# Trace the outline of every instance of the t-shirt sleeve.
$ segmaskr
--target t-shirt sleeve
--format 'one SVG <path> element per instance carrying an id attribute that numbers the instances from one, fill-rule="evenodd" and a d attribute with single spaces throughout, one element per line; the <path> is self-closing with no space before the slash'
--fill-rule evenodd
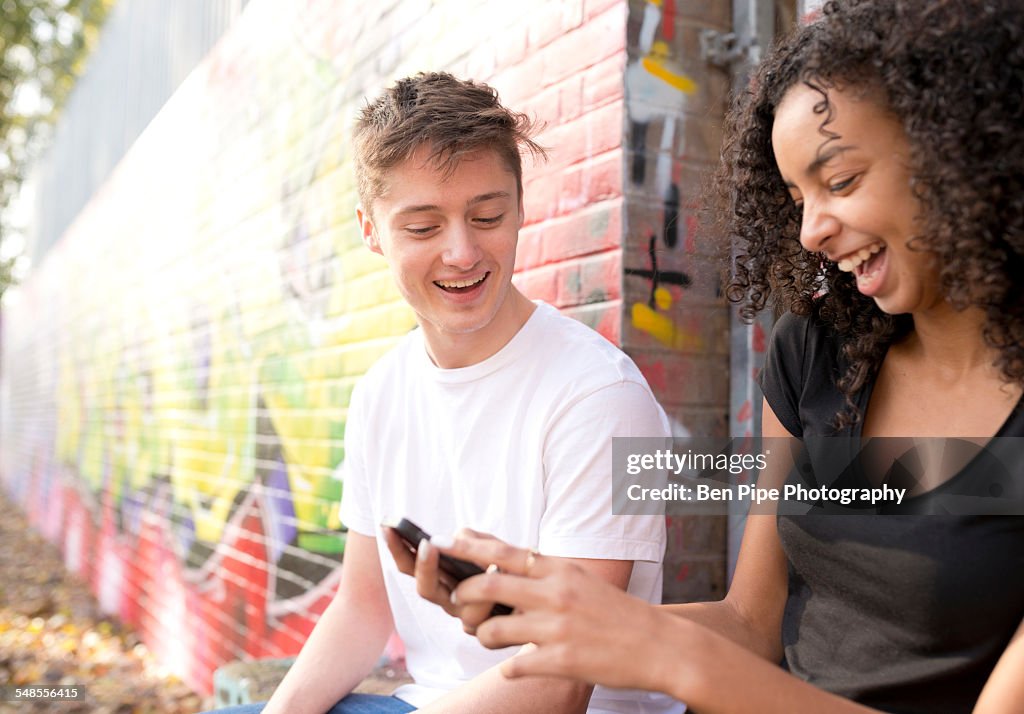
<path id="1" fill-rule="evenodd" d="M 670 432 L 666 416 L 645 384 L 626 380 L 597 390 L 566 406 L 556 418 L 546 437 L 543 454 L 545 510 L 540 523 L 538 548 L 543 552 L 564 557 L 650 561 L 661 562 L 665 540 L 665 516 L 612 515 L 612 437 L 667 437 Z"/>
<path id="2" fill-rule="evenodd" d="M 364 421 L 362 390 L 358 384 L 353 391 L 348 410 L 345 428 L 345 452 L 344 461 L 341 468 L 342 494 L 340 509 L 340 519 L 348 529 L 364 535 L 375 536 L 377 524 L 373 522 L 370 497 L 364 458 L 365 440 L 362 435 L 362 428 Z"/>
<path id="3" fill-rule="evenodd" d="M 787 312 L 775 324 L 766 354 L 765 365 L 758 377 L 758 383 L 768 403 L 784 427 L 793 435 L 799 437 L 804 435 L 800 417 L 800 398 L 804 382 L 803 372 L 808 320 Z"/>

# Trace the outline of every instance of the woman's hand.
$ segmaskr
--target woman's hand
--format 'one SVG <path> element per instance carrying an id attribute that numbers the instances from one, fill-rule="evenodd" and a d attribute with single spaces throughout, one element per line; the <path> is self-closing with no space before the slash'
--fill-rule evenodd
<path id="1" fill-rule="evenodd" d="M 415 578 L 418 595 L 442 607 L 449 614 L 462 620 L 467 633 L 475 634 L 475 625 L 488 618 L 495 603 L 476 602 L 472 603 L 456 603 L 451 596 L 458 583 L 439 567 L 440 553 L 433 543 L 451 544 L 453 539 L 436 537 L 429 541 L 420 542 L 415 557 L 392 527 L 383 527 L 383 535 L 399 571 Z M 512 551 L 517 550 L 490 535 L 462 528 L 457 535 L 458 538 L 481 542 L 486 541 L 493 544 L 493 548 L 499 550 L 503 547 Z"/>
<path id="2" fill-rule="evenodd" d="M 565 677 L 613 687 L 667 691 L 670 683 L 678 684 L 680 660 L 693 625 L 664 612 L 594 576 L 572 563 L 513 547 L 495 539 L 463 532 L 450 543 L 434 539 L 446 554 L 474 562 L 485 568 L 494 564 L 500 570 L 468 579 L 456 588 L 453 598 L 467 631 L 475 631 L 480 642 L 491 649 L 533 643 L 536 647 L 504 662 L 501 667 L 506 677 L 541 675 Z M 488 618 L 492 603 L 503 602 L 515 608 L 515 614 Z"/>

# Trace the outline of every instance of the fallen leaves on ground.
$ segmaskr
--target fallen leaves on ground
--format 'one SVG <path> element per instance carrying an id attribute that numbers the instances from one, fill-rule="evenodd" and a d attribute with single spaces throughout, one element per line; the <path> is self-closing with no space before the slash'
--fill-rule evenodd
<path id="1" fill-rule="evenodd" d="M 66 572 L 59 551 L 30 528 L 22 513 L 0 491 L 0 686 L 40 685 L 50 687 L 79 684 L 87 690 L 86 700 L 49 703 L 0 702 L 0 714 L 27 712 L 47 712 L 105 714 L 193 714 L 209 705 L 178 679 L 162 671 L 133 631 L 101 613 L 86 585 Z"/>

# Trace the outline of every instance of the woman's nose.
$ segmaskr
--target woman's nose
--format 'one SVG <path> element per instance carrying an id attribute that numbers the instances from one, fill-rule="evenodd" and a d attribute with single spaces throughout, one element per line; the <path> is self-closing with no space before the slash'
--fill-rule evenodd
<path id="1" fill-rule="evenodd" d="M 800 234 L 799 238 L 802 245 L 806 250 L 813 252 L 823 252 L 828 242 L 839 232 L 840 226 L 838 219 L 827 207 L 819 202 L 812 203 L 805 200 L 802 209 L 802 217 Z"/>

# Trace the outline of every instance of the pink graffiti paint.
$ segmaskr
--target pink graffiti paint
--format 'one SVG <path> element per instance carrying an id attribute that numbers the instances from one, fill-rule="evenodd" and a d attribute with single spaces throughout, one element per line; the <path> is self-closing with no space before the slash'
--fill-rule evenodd
<path id="1" fill-rule="evenodd" d="M 656 393 L 665 393 L 668 389 L 668 381 L 664 363 L 659 361 L 648 363 L 643 371 L 645 377 L 650 385 Z"/>
<path id="2" fill-rule="evenodd" d="M 675 31 L 675 15 L 676 13 L 674 0 L 664 0 L 662 21 L 661 26 L 662 32 L 662 36 L 666 41 L 670 42 L 674 39 Z"/>
<path id="3" fill-rule="evenodd" d="M 748 420 L 752 417 L 753 413 L 751 402 L 748 398 L 743 404 L 737 414 L 737 421 L 742 423 Z"/>
<path id="4" fill-rule="evenodd" d="M 698 230 L 699 222 L 695 215 L 689 213 L 685 219 L 686 234 L 685 243 L 685 253 L 692 254 L 696 253 L 696 239 Z"/>
<path id="5" fill-rule="evenodd" d="M 764 329 L 759 322 L 754 322 L 753 327 L 753 333 L 752 346 L 755 353 L 760 354 L 764 353 L 766 349 L 766 337 Z"/>

